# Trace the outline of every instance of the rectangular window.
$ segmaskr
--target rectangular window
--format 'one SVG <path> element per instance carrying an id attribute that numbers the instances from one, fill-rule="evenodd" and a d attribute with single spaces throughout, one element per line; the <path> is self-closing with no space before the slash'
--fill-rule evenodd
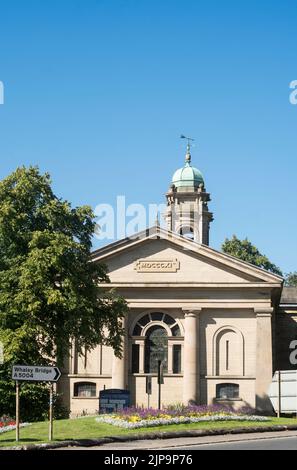
<path id="1" fill-rule="evenodd" d="M 139 373 L 139 356 L 140 348 L 138 344 L 133 344 L 132 347 L 132 373 Z"/>
<path id="2" fill-rule="evenodd" d="M 173 373 L 176 374 L 181 373 L 181 345 L 173 345 Z"/>
<path id="3" fill-rule="evenodd" d="M 96 397 L 96 384 L 94 383 L 78 383 L 74 384 L 74 395 L 75 397 L 88 398 Z"/>
<path id="4" fill-rule="evenodd" d="M 218 384 L 216 387 L 216 397 L 219 399 L 230 399 L 228 400 L 234 399 L 238 399 L 239 397 L 239 385 L 237 384 L 225 383 L 227 384 Z"/>

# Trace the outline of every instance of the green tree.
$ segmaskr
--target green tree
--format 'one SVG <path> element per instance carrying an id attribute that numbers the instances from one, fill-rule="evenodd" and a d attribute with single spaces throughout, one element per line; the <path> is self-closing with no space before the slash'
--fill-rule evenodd
<path id="1" fill-rule="evenodd" d="M 97 263 L 90 262 L 91 241 L 96 226 L 91 208 L 87 206 L 72 208 L 69 203 L 56 197 L 52 191 L 50 178 L 48 174 L 41 175 L 37 167 L 22 167 L 0 182 L 0 339 L 4 344 L 5 364 L 19 363 L 62 364 L 62 359 L 68 353 L 71 342 L 75 339 L 78 353 L 91 349 L 100 343 L 113 347 L 117 355 L 121 356 L 121 337 L 123 333 L 121 320 L 127 308 L 126 302 L 113 291 L 100 288 L 100 284 L 109 282 L 106 267 Z M 2 378 L 7 375 L 2 369 Z M 1 392 L 0 394 L 0 416 L 1 412 Z"/>
<path id="2" fill-rule="evenodd" d="M 234 234 L 232 239 L 226 239 L 222 245 L 222 251 L 227 254 L 231 255 L 238 258 L 243 261 L 248 262 L 260 268 L 264 269 L 273 273 L 281 276 L 283 275 L 281 271 L 275 264 L 271 263 L 269 259 L 264 255 L 262 255 L 259 251 L 247 238 L 243 240 L 238 239 Z"/>
<path id="3" fill-rule="evenodd" d="M 288 273 L 285 278 L 285 286 L 290 287 L 297 287 L 297 271 L 289 273 Z"/>

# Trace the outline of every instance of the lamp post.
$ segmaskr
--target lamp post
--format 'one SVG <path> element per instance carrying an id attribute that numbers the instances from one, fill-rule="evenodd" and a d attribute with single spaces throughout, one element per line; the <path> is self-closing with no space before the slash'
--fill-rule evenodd
<path id="1" fill-rule="evenodd" d="M 161 385 L 164 384 L 163 367 L 163 363 L 160 359 L 158 362 L 158 408 L 160 411 L 161 407 Z"/>

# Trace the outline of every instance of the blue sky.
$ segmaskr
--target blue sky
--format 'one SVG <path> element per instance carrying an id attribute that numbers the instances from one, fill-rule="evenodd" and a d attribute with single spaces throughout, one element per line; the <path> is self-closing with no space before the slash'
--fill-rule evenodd
<path id="1" fill-rule="evenodd" d="M 5 84 L 5 103 L 0 108 L 0 178 L 4 177 L 20 165 L 38 164 L 42 170 L 51 172 L 56 194 L 77 205 L 84 204 L 115 203 L 117 195 L 126 195 L 128 203 L 162 203 L 173 172 L 184 162 L 184 143 L 179 138 L 181 132 L 195 137 L 198 143 L 193 150 L 193 162 L 204 174 L 207 189 L 212 195 L 211 207 L 215 217 L 211 230 L 211 246 L 219 248 L 224 238 L 232 236 L 247 237 L 285 272 L 297 270 L 296 234 L 297 230 L 296 203 L 296 139 L 297 107 L 289 103 L 289 82 L 297 79 L 296 60 L 296 35 L 297 1 L 173 0 L 2 0 L 0 4 L 0 80 Z"/>

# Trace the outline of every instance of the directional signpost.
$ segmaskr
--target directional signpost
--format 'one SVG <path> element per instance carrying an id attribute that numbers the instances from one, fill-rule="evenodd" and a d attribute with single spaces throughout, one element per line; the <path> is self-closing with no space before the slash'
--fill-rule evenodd
<path id="1" fill-rule="evenodd" d="M 25 381 L 34 382 L 50 382 L 50 392 L 49 415 L 49 441 L 53 440 L 53 383 L 57 382 L 61 376 L 61 373 L 58 367 L 54 367 L 21 365 L 14 365 L 12 371 L 12 379 L 16 381 L 16 441 L 19 441 L 20 416 L 19 397 L 19 392 L 20 386 L 19 382 Z"/>
<path id="2" fill-rule="evenodd" d="M 12 372 L 12 378 L 17 381 L 33 381 L 40 382 L 44 381 L 49 382 L 57 382 L 61 376 L 61 373 L 58 367 L 29 366 L 15 365 Z"/>

